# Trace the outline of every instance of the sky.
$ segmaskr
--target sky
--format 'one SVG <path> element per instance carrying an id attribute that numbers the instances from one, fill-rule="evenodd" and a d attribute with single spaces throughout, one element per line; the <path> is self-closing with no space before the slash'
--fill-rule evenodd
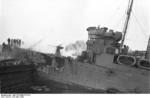
<path id="1" fill-rule="evenodd" d="M 0 44 L 5 41 L 5 43 L 8 37 L 13 38 L 18 38 L 24 40 L 24 47 L 28 48 L 30 47 L 39 51 L 46 52 L 54 52 L 55 48 L 48 45 L 53 45 L 53 46 L 61 44 L 64 45 L 74 42 L 77 40 L 87 40 L 88 36 L 86 29 L 90 26 L 96 26 L 100 25 L 102 27 L 107 27 L 116 31 L 122 31 L 126 15 L 125 14 L 128 4 L 128 0 L 0 0 Z M 147 46 L 147 42 L 150 34 L 149 30 L 150 14 L 149 10 L 150 8 L 150 0 L 134 0 L 133 9 L 131 16 L 131 19 L 129 23 L 129 27 L 127 31 L 127 35 L 126 37 L 125 44 L 128 44 L 132 50 L 145 50 Z M 33 47 L 32 46 L 40 40 L 40 43 Z"/>

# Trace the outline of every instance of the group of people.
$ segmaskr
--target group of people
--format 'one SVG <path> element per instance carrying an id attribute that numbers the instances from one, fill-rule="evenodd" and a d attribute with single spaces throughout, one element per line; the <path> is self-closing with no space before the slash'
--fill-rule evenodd
<path id="1" fill-rule="evenodd" d="M 8 44 L 7 45 L 4 41 L 2 44 L 2 49 L 3 53 L 5 51 L 11 51 L 11 47 L 13 46 L 14 47 L 20 47 L 22 43 L 21 39 L 12 39 L 8 38 L 7 41 Z"/>
<path id="2" fill-rule="evenodd" d="M 12 39 L 8 38 L 7 42 L 8 40 L 8 45 L 15 46 L 16 46 L 20 47 L 22 43 L 21 39 Z"/>

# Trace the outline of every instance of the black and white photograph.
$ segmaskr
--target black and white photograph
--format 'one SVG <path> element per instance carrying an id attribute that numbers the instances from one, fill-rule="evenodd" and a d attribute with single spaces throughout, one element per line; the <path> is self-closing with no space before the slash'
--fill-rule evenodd
<path id="1" fill-rule="evenodd" d="M 23 98 L 22 95 L 19 97 L 14 96 L 8 97 L 7 94 L 26 94 L 25 96 L 40 94 L 45 94 L 49 95 L 56 94 L 126 94 L 150 94 L 150 20 L 150 0 L 0 0 L 0 93 L 0 97 L 4 98 Z"/>

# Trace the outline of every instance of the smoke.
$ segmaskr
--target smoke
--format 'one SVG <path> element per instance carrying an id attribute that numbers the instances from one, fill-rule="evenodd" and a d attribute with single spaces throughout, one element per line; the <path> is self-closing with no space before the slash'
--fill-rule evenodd
<path id="1" fill-rule="evenodd" d="M 71 43 L 68 45 L 66 45 L 65 50 L 64 50 L 66 55 L 74 57 L 78 57 L 76 56 L 81 55 L 82 51 L 85 51 L 86 49 L 86 42 L 81 40 L 76 41 L 75 43 Z"/>

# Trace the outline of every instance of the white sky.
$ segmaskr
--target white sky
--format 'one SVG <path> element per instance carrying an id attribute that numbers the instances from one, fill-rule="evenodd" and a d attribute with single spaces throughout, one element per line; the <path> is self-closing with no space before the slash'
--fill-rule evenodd
<path id="1" fill-rule="evenodd" d="M 53 45 L 63 44 L 65 45 L 78 40 L 87 40 L 87 33 L 86 28 L 90 26 L 96 26 L 100 25 L 103 26 L 107 26 L 111 29 L 122 31 L 123 26 L 125 18 L 125 12 L 128 4 L 128 0 L 0 0 L 0 44 L 8 38 L 8 37 L 13 38 L 21 38 L 25 43 L 25 45 L 27 48 L 43 38 L 42 42 L 33 48 L 39 49 L 37 50 L 48 52 L 52 47 L 47 46 L 50 44 Z M 149 34 L 150 35 L 149 29 L 149 25 L 150 20 L 149 19 L 150 15 L 149 11 L 150 7 L 150 0 L 134 0 L 133 11 L 127 35 L 126 43 L 133 49 L 145 50 L 147 43 Z M 136 22 L 138 19 L 138 23 Z"/>

